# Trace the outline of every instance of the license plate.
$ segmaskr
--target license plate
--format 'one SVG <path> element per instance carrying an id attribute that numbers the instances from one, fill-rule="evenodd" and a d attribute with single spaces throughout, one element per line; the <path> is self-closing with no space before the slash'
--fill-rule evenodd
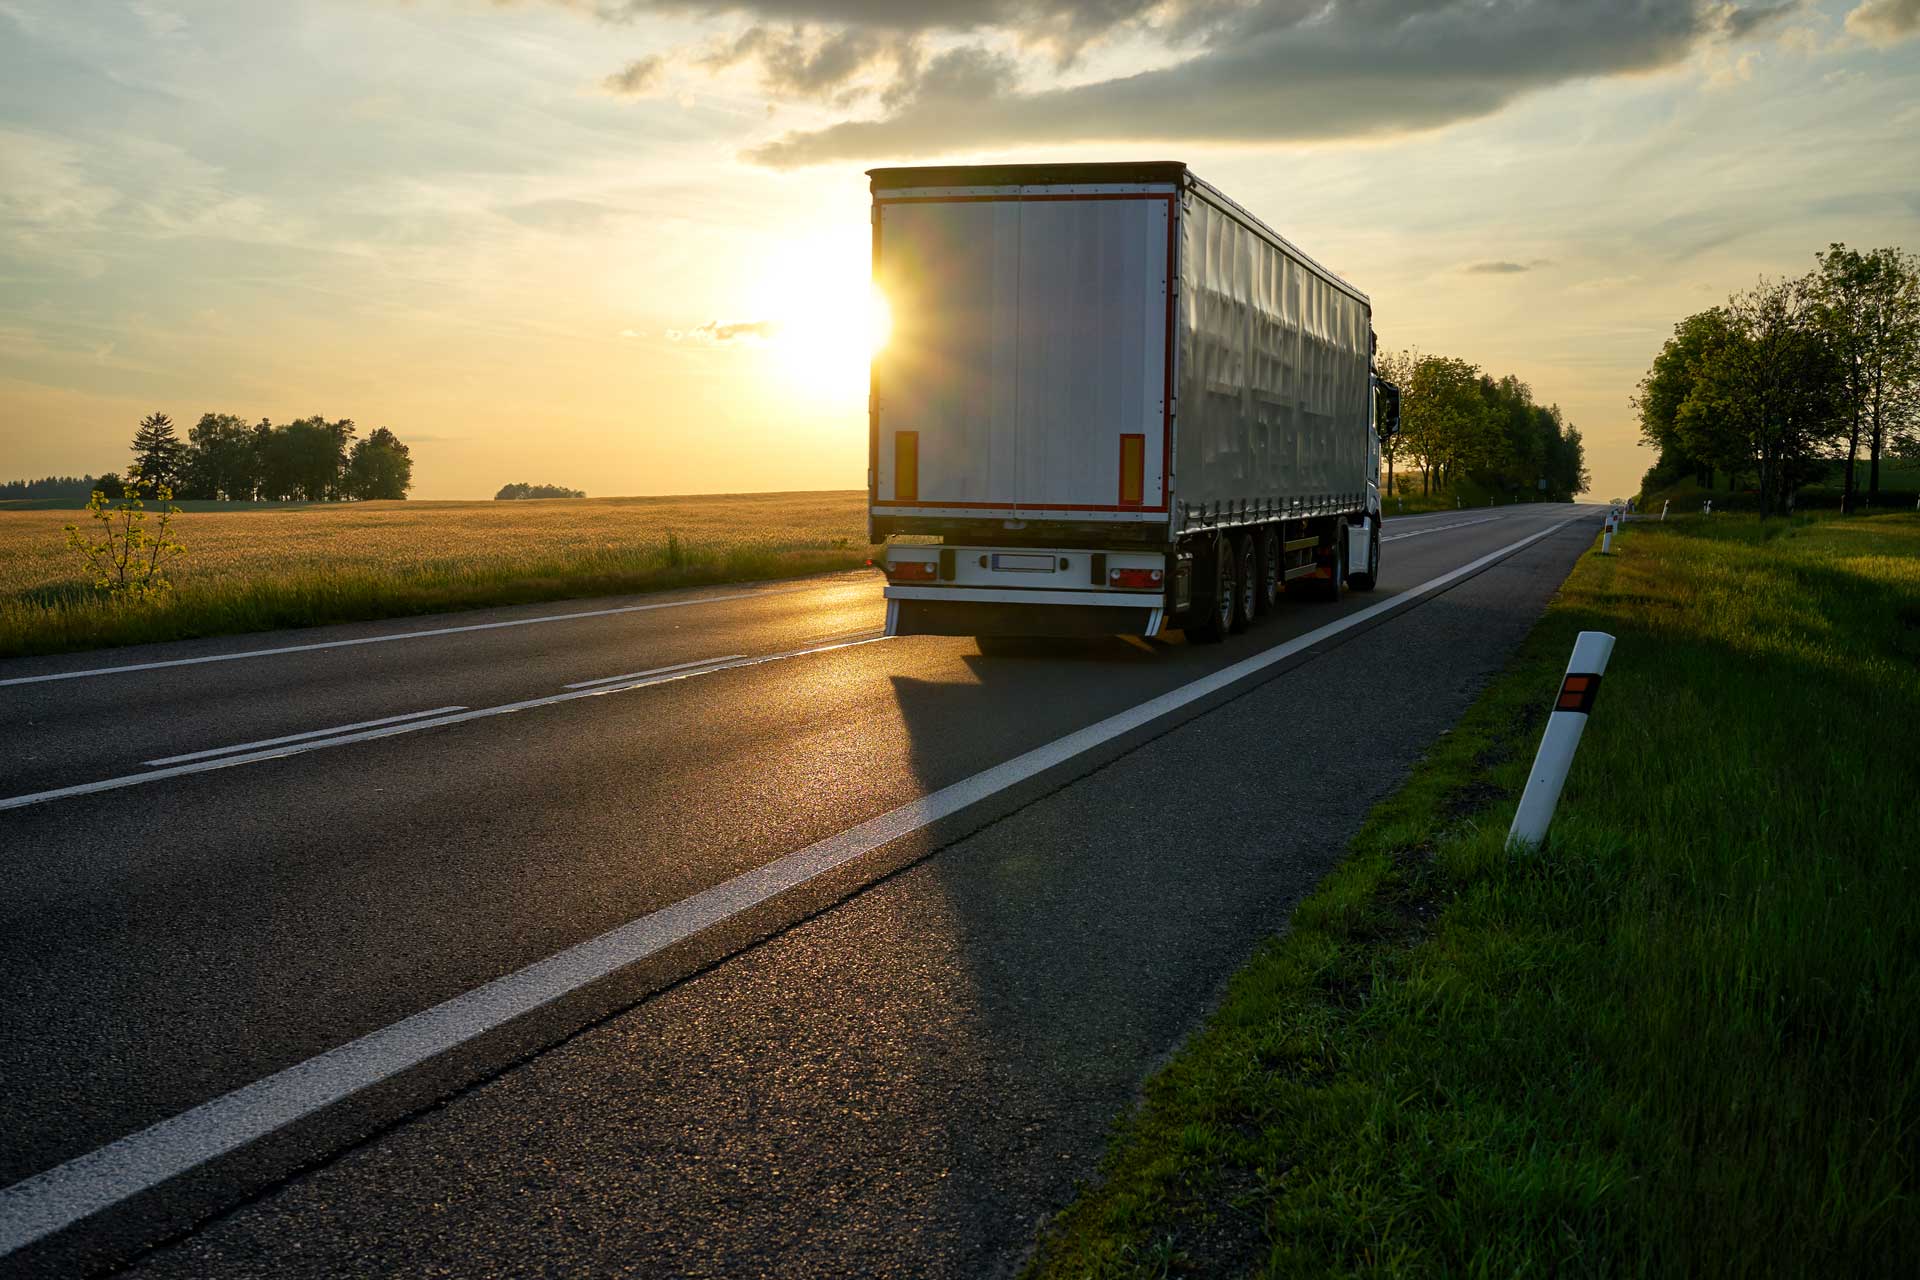
<path id="1" fill-rule="evenodd" d="M 1007 553 L 995 553 L 992 557 L 992 568 L 997 571 L 1032 572 L 1052 572 L 1055 566 L 1055 559 L 1050 555 Z"/>

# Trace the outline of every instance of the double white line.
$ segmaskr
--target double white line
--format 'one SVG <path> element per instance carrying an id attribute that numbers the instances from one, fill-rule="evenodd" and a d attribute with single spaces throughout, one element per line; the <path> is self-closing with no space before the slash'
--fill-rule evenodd
<path id="1" fill-rule="evenodd" d="M 369 741 L 603 695 L 624 692 L 711 673 L 877 642 L 885 636 L 866 635 L 784 652 L 754 657 L 732 655 L 565 685 L 567 692 L 477 709 L 450 706 L 146 761 L 148 771 L 0 799 L 0 811 L 151 783 L 177 777 L 283 758 L 311 751 Z"/>

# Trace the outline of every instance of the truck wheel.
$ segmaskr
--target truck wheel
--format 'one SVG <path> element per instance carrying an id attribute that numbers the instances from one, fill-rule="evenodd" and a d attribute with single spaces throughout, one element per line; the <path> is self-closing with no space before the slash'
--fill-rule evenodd
<path id="1" fill-rule="evenodd" d="M 1379 520 L 1375 516 L 1371 521 L 1367 563 L 1364 571 L 1355 571 L 1348 575 L 1348 584 L 1353 590 L 1364 591 L 1372 590 L 1376 586 L 1379 567 L 1381 542 Z"/>
<path id="2" fill-rule="evenodd" d="M 1257 533 L 1259 588 L 1256 598 L 1256 612 L 1260 614 L 1268 613 L 1275 608 L 1282 594 L 1283 582 L 1280 539 L 1277 530 L 1270 526 Z"/>
<path id="3" fill-rule="evenodd" d="M 1332 576 L 1325 579 L 1317 578 L 1311 579 L 1314 598 L 1325 601 L 1338 601 L 1346 575 L 1346 551 L 1349 523 L 1342 517 L 1334 522 L 1331 557 Z"/>
<path id="4" fill-rule="evenodd" d="M 1236 580 L 1237 558 L 1233 542 L 1224 536 L 1215 538 L 1203 557 L 1201 590 L 1196 593 L 1186 630 L 1189 640 L 1201 643 L 1219 643 L 1233 630 L 1238 610 L 1238 594 Z"/>
<path id="5" fill-rule="evenodd" d="M 1248 629 L 1256 616 L 1260 591 L 1257 554 L 1254 535 L 1248 533 L 1237 536 L 1232 544 L 1236 559 L 1235 615 L 1232 624 L 1232 630 L 1237 633 Z"/>

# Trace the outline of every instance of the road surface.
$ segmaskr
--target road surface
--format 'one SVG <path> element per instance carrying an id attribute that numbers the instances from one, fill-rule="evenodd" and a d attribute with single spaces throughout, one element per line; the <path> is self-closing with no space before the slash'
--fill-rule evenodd
<path id="1" fill-rule="evenodd" d="M 1255 945 L 1332 863 L 1363 818 L 1501 665 L 1598 527 L 1599 510 L 1541 504 L 1389 521 L 1380 589 L 1331 604 L 1288 603 L 1253 631 L 1212 648 L 1169 639 L 1036 644 L 986 656 L 969 639 L 876 639 L 884 610 L 872 573 L 0 662 L 0 825 L 9 888 L 0 904 L 0 1266 L 21 1274 L 87 1273 L 125 1264 L 150 1276 L 516 1274 L 972 1276 L 1010 1271 L 1042 1218 L 1093 1172 L 1106 1127 Z"/>

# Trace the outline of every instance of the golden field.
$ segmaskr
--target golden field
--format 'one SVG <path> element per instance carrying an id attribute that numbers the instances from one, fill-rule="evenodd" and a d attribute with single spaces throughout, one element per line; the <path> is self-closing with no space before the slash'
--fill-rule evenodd
<path id="1" fill-rule="evenodd" d="M 172 564 L 173 591 L 142 606 L 103 599 L 88 586 L 79 555 L 66 546 L 65 525 L 88 523 L 85 511 L 0 508 L 0 655 L 17 655 L 559 598 L 796 575 L 859 566 L 867 557 L 864 492 L 848 491 L 679 497 L 440 502 L 379 502 L 184 511 L 173 518 L 172 535 L 187 548 Z"/>

